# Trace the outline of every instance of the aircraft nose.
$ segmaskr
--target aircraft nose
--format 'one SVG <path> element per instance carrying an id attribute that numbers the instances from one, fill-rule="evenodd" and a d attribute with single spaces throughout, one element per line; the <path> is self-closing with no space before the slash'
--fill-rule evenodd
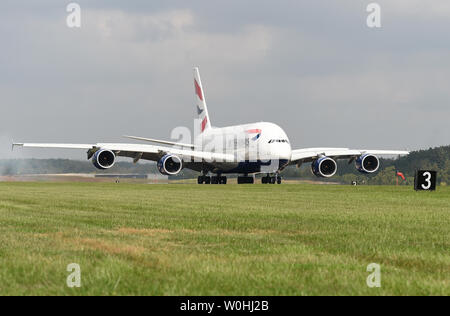
<path id="1" fill-rule="evenodd" d="M 291 148 L 289 144 L 281 144 L 278 146 L 274 147 L 272 151 L 272 155 L 273 157 L 277 157 L 280 160 L 285 160 L 290 161 L 291 157 Z"/>

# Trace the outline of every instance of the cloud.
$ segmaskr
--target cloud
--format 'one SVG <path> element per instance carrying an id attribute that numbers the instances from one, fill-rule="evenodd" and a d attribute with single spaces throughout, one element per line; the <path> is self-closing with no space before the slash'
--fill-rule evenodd
<path id="1" fill-rule="evenodd" d="M 446 85 L 450 67 L 449 43 L 443 40 L 450 25 L 447 1 L 433 1 L 433 6 L 417 1 L 380 1 L 383 12 L 383 29 L 369 30 L 364 23 L 367 15 L 365 2 L 344 1 L 340 2 L 322 0 L 313 2 L 281 1 L 274 7 L 269 0 L 243 4 L 239 1 L 216 2 L 154 1 L 80 1 L 82 9 L 82 29 L 68 29 L 65 24 L 65 5 L 50 1 L 43 1 L 40 7 L 17 1 L 3 2 L 0 14 L 0 93 L 2 100 L 0 107 L 0 122 L 3 132 L 21 141 L 72 142 L 124 141 L 119 135 L 134 134 L 149 137 L 167 139 L 173 127 L 184 125 L 191 128 L 194 112 L 194 103 L 191 67 L 200 66 L 213 125 L 222 126 L 264 120 L 276 122 L 286 129 L 295 147 L 306 147 L 320 145 L 361 147 L 416 148 L 445 144 L 450 133 L 448 123 L 450 93 Z M 41 155 L 84 158 L 84 153 L 45 151 Z M 423 117 L 434 123 L 428 129 L 423 129 Z M 38 155 L 38 151 L 26 151 L 27 156 Z M 419 13 L 410 3 L 414 3 L 421 8 Z"/>
<path id="2" fill-rule="evenodd" d="M 197 61 L 214 64 L 217 60 L 221 60 L 223 64 L 250 63 L 260 62 L 266 55 L 271 46 L 271 28 L 260 25 L 247 25 L 234 33 L 222 32 L 209 32 L 196 24 L 197 18 L 191 10 L 175 10 L 153 14 L 129 13 L 118 11 L 93 11 L 89 12 L 88 18 L 94 21 L 90 28 L 91 41 L 94 43 L 100 40 L 104 46 L 113 48 L 116 53 L 114 57 L 117 65 L 120 61 L 121 56 L 130 55 L 134 62 L 126 67 L 143 68 L 147 70 L 154 69 L 165 71 L 172 69 L 179 71 L 179 67 L 185 65 L 187 60 L 195 65 Z M 115 61 L 107 60 L 108 64 Z"/>
<path id="3" fill-rule="evenodd" d="M 416 0 L 400 0 L 390 1 L 384 0 L 379 2 L 389 10 L 399 16 L 405 17 L 406 16 L 412 16 L 418 18 L 434 19 L 439 18 L 450 18 L 450 2 L 446 0 L 435 0 L 431 3 L 426 1 Z"/>
<path id="4" fill-rule="evenodd" d="M 135 13 L 127 13 L 122 11 L 114 10 L 105 11 L 103 10 L 90 10 L 86 15 L 87 21 L 98 36 L 104 39 L 113 39 L 116 41 L 133 41 L 137 42 L 148 41 L 160 41 L 168 38 L 177 37 L 185 33 L 187 28 L 193 26 L 194 22 L 194 17 L 191 10 L 174 10 L 165 12 L 161 12 L 151 15 Z"/>

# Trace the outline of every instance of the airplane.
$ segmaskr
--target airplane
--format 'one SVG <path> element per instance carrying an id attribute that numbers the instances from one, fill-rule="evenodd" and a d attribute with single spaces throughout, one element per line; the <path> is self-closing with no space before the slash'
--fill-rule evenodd
<path id="1" fill-rule="evenodd" d="M 164 175 L 171 176 L 177 175 L 185 168 L 200 172 L 198 179 L 198 184 L 227 184 L 227 174 L 238 174 L 237 184 L 254 184 L 256 174 L 263 174 L 261 182 L 265 184 L 282 184 L 280 172 L 288 166 L 293 165 L 299 167 L 304 163 L 311 163 L 311 172 L 318 177 L 329 178 L 335 175 L 337 171 L 337 165 L 336 160 L 345 159 L 354 164 L 357 170 L 362 173 L 369 174 L 375 173 L 380 167 L 379 155 L 408 155 L 409 151 L 395 150 L 366 150 L 343 148 L 314 148 L 292 149 L 288 136 L 280 126 L 269 122 L 261 122 L 220 128 L 212 127 L 198 67 L 194 67 L 194 87 L 197 117 L 196 121 L 198 132 L 195 136 L 194 144 L 186 143 L 180 143 L 136 136 L 123 136 L 136 141 L 148 142 L 146 144 L 136 143 L 61 144 L 51 143 L 13 143 L 13 147 L 80 149 L 87 150 L 87 158 L 92 160 L 93 165 L 100 170 L 109 169 L 113 167 L 118 156 L 132 158 L 135 164 L 142 159 L 156 162 L 159 172 Z"/>

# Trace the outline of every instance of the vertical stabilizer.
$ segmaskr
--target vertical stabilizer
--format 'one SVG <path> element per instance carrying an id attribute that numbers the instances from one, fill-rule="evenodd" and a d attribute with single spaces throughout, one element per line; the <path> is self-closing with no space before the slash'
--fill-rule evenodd
<path id="1" fill-rule="evenodd" d="M 194 67 L 194 83 L 195 93 L 196 105 L 197 117 L 201 125 L 200 128 L 201 133 L 211 128 L 211 123 L 209 117 L 203 87 L 201 81 L 198 67 Z"/>

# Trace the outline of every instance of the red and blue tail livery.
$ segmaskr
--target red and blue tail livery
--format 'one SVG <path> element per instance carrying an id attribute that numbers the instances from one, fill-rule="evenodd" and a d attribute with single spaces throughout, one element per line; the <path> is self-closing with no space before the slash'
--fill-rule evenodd
<path id="1" fill-rule="evenodd" d="M 211 127 L 207 107 L 200 76 L 198 68 L 194 68 L 194 85 L 196 102 L 196 106 L 198 118 L 200 126 L 200 133 L 204 132 Z"/>

